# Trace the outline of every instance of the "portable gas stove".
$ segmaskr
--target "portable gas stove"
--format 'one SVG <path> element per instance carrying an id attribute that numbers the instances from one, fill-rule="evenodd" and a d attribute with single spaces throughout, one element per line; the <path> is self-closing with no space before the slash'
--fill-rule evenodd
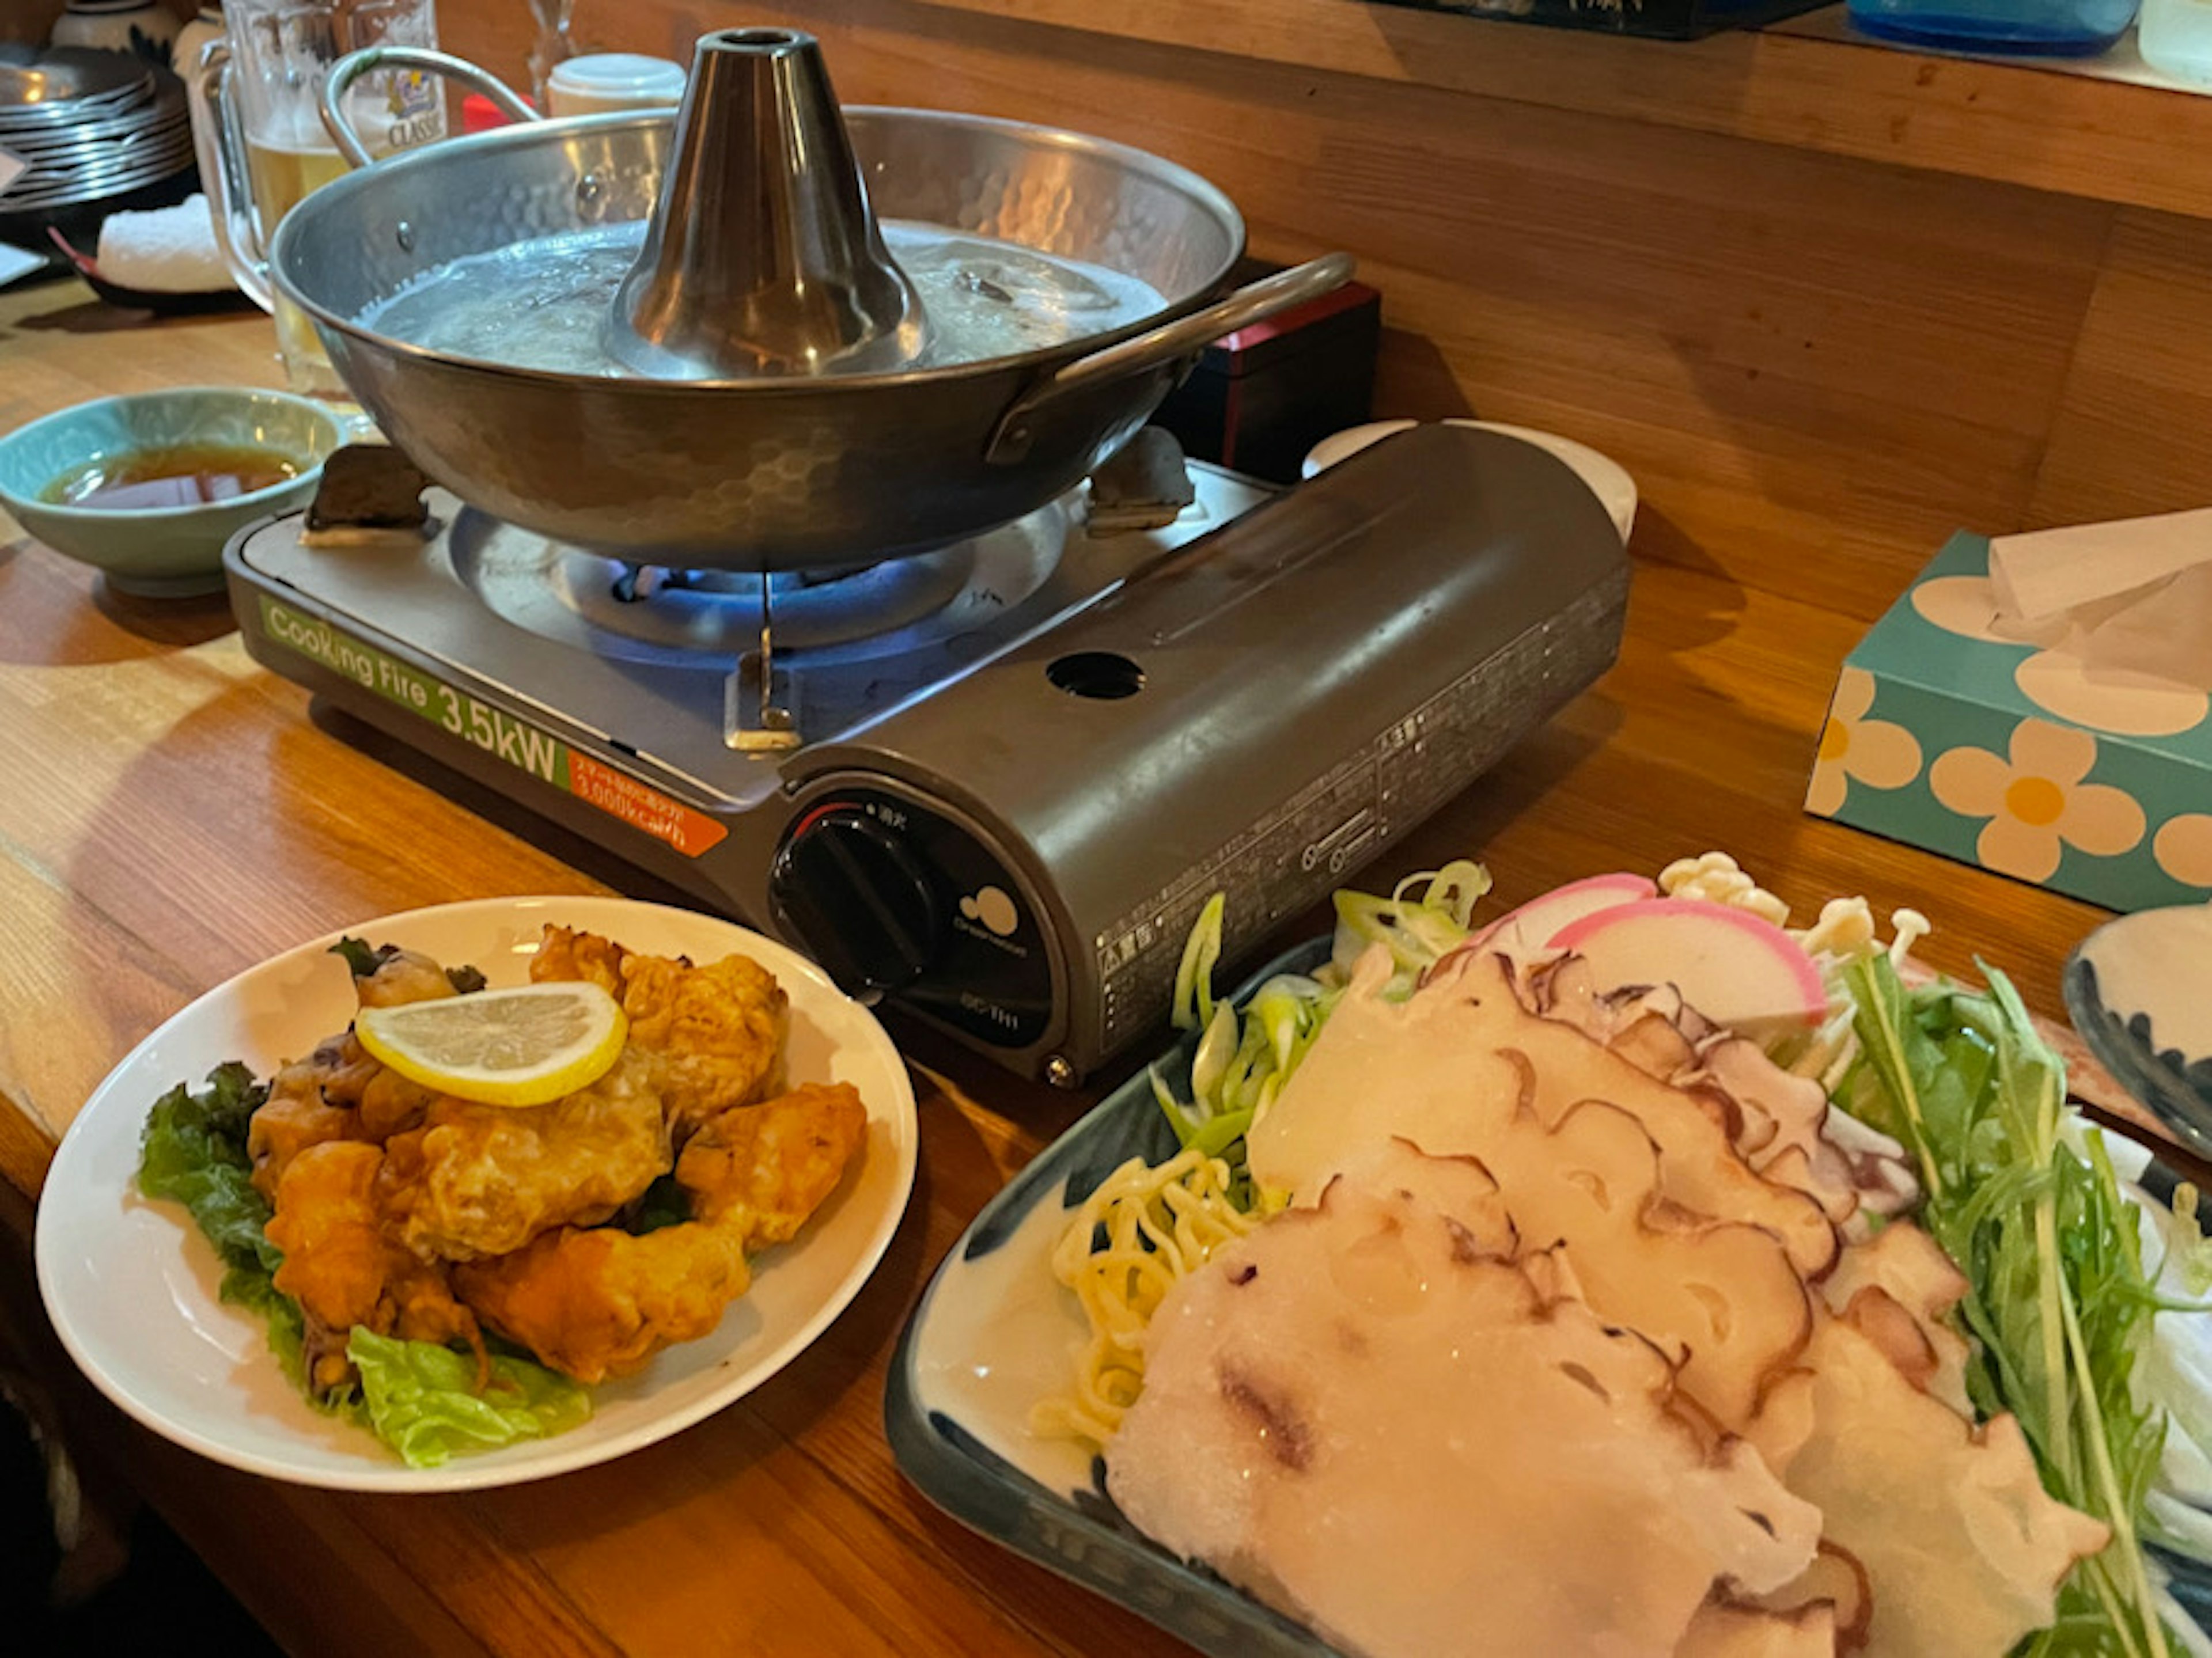
<path id="1" fill-rule="evenodd" d="M 1434 425 L 1394 436 L 1287 492 L 1194 465 L 1196 501 L 1164 530 L 1097 536 L 1075 498 L 951 549 L 820 578 L 648 571 L 547 542 L 431 491 L 434 533 L 331 548 L 304 544 L 300 514 L 247 530 L 226 550 L 230 592 L 250 653 L 320 697 L 816 958 L 853 994 L 885 997 L 1017 1070 L 1066 1086 L 1164 1022 L 1188 928 L 1211 893 L 1226 892 L 1224 957 L 1234 963 L 1441 805 L 1611 664 L 1625 616 L 1628 564 L 1606 511 L 1563 463 L 1510 436 Z"/>

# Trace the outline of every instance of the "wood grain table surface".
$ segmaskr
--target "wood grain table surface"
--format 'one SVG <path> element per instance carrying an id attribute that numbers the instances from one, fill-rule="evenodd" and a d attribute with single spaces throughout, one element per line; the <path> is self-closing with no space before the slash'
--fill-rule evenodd
<path id="1" fill-rule="evenodd" d="M 922 1163 L 909 1209 L 884 1263 L 854 1303 L 799 1361 L 738 1404 L 664 1443 L 594 1469 L 509 1490 L 428 1497 L 363 1497 L 304 1489 L 216 1467 L 81 1400 L 82 1428 L 295 1653 L 568 1654 L 1164 1653 L 1182 1649 L 1143 1620 L 1002 1551 L 939 1513 L 896 1470 L 881 1428 L 886 1361 L 910 1309 L 957 1232 L 1005 1180 L 1116 1080 L 1066 1095 L 1020 1081 L 891 1013 L 886 1023 L 915 1067 Z M 419 905 L 514 893 L 660 893 L 597 853 L 313 708 L 304 692 L 248 660 L 223 601 L 134 602 L 0 519 L 0 1166 L 17 1192 L 35 1198 L 53 1143 L 104 1075 L 156 1023 L 240 970 L 325 931 Z M 1799 806 L 1831 685 L 1862 624 L 1804 597 L 1818 546 L 1771 550 L 1761 586 L 1716 573 L 1746 562 L 1686 550 L 1675 537 L 1665 560 L 1638 559 L 1626 646 L 1616 670 L 1394 852 L 1372 882 L 1468 853 L 1488 861 L 1503 904 L 1575 876 L 1724 847 L 1806 917 L 1838 892 L 1925 909 L 1938 928 L 1922 952 L 1937 968 L 1970 972 L 1978 956 L 2006 966 L 2039 1011 L 2057 1013 L 2058 966 L 2101 911 L 1806 816 Z M 0 295 L 0 430 L 88 397 L 171 383 L 279 383 L 270 324 L 258 314 L 154 322 L 108 310 L 70 282 Z M 1325 924 L 1318 908 L 1275 941 L 1285 945 Z"/>

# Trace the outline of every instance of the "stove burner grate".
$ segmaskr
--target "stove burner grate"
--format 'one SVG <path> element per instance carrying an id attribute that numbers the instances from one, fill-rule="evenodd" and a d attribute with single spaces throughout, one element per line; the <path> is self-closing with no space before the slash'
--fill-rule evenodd
<path id="1" fill-rule="evenodd" d="M 687 643 L 729 623 L 743 627 L 745 616 L 758 617 L 764 600 L 773 608 L 779 635 L 789 646 L 838 644 L 917 622 L 945 606 L 973 578 L 973 550 L 965 544 L 902 560 L 830 572 L 750 573 L 674 568 L 573 553 L 583 568 L 570 572 L 580 607 L 596 616 L 599 609 L 583 586 L 595 566 L 610 571 L 607 594 L 618 606 L 651 606 L 667 615 L 647 623 L 649 631 L 675 630 Z"/>
<path id="2" fill-rule="evenodd" d="M 1031 596 L 1054 575 L 1070 537 L 1070 513 L 1058 505 L 946 549 L 836 572 L 779 574 L 672 570 L 571 548 L 464 507 L 448 540 L 454 575 L 492 612 L 538 636 L 619 660 L 675 666 L 726 662 L 757 649 L 765 596 L 780 659 L 820 665 L 900 653 L 973 631 Z"/>

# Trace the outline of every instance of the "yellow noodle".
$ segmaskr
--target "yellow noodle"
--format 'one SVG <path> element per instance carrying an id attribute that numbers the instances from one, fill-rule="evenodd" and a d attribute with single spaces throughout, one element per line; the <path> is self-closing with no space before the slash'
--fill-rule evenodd
<path id="1" fill-rule="evenodd" d="M 1030 1413 L 1030 1430 L 1044 1436 L 1077 1437 L 1103 1447 L 1142 1388 L 1144 1335 L 1152 1316 L 1176 1280 L 1200 1267 L 1223 1245 L 1249 1232 L 1260 1222 L 1234 1207 L 1226 1193 L 1231 1173 L 1225 1163 L 1189 1148 L 1156 1167 L 1133 1158 L 1118 1169 L 1075 1211 L 1052 1254 L 1054 1276 L 1077 1296 L 1089 1322 L 1090 1338 L 1075 1360 L 1073 1394 L 1042 1400 Z"/>

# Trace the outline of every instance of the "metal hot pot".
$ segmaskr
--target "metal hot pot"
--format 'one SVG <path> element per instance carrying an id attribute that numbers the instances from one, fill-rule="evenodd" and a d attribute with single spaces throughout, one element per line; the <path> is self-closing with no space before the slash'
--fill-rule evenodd
<path id="1" fill-rule="evenodd" d="M 325 87 L 324 116 L 357 169 L 306 197 L 283 221 L 270 254 L 274 284 L 313 320 L 343 380 L 392 440 L 461 499 L 505 520 L 579 546 L 656 563 L 739 570 L 830 568 L 919 551 L 1023 516 L 1069 491 L 1140 427 L 1207 342 L 1341 284 L 1352 262 L 1334 254 L 1216 299 L 1245 244 L 1242 218 L 1223 192 L 1194 173 L 1139 149 L 1077 133 L 953 112 L 837 106 L 792 64 L 812 40 L 781 31 L 729 30 L 702 37 L 684 108 L 672 115 L 599 115 L 541 122 L 508 88 L 461 60 L 410 49 L 370 49 L 340 62 Z M 362 325 L 363 310 L 448 261 L 545 235 L 643 218 L 653 223 L 633 285 L 658 295 L 617 322 L 680 347 L 758 309 L 759 295 L 811 304 L 866 288 L 878 218 L 943 225 L 1139 276 L 1163 297 L 1158 311 L 1118 330 L 1045 349 L 939 367 L 864 367 L 857 373 L 723 372 L 730 358 L 694 355 L 674 375 L 605 377 L 535 371 L 430 351 Z M 369 160 L 340 111 L 343 88 L 378 66 L 428 69 L 476 84 L 519 118 L 513 126 Z M 860 313 L 849 305 L 835 319 L 785 316 L 786 326 L 851 333 Z"/>

